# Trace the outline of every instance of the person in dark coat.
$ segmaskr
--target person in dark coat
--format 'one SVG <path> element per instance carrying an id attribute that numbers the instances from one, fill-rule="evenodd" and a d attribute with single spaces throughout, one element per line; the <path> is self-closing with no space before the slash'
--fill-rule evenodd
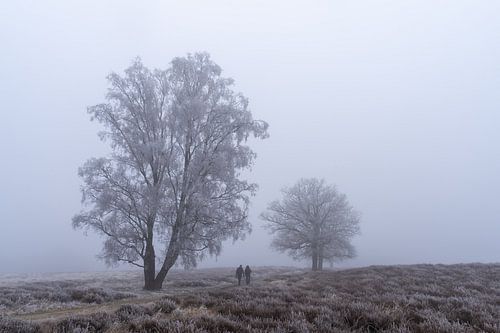
<path id="1" fill-rule="evenodd" d="M 236 277 L 238 280 L 238 285 L 241 285 L 241 280 L 243 276 L 244 272 L 242 265 L 240 265 L 236 270 Z"/>
<path id="2" fill-rule="evenodd" d="M 250 283 L 250 276 L 252 271 L 251 270 L 249 266 L 247 265 L 244 272 L 246 280 L 246 285 L 249 285 Z"/>

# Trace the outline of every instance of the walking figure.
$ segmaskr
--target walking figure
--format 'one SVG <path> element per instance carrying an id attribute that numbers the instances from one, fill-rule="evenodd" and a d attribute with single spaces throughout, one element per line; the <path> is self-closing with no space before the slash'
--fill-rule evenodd
<path id="1" fill-rule="evenodd" d="M 242 265 L 240 265 L 236 270 L 236 277 L 238 280 L 238 285 L 241 285 L 241 280 L 243 276 L 244 272 Z"/>
<path id="2" fill-rule="evenodd" d="M 250 284 L 250 280 L 251 272 L 252 272 L 249 266 L 247 265 L 244 272 L 245 274 L 246 281 L 246 285 L 249 285 Z"/>

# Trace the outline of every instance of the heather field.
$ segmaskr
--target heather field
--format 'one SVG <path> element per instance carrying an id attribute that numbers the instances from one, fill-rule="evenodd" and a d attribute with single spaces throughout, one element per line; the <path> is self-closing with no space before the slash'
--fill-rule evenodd
<path id="1" fill-rule="evenodd" d="M 236 287 L 233 269 L 206 269 L 189 272 L 173 271 L 162 292 L 146 292 L 141 289 L 141 272 L 62 274 L 31 276 L 0 276 L 0 332 L 227 332 L 468 332 L 500 332 L 500 264 L 463 264 L 449 265 L 375 266 L 348 270 L 313 272 L 291 268 L 254 268 L 255 278 L 249 287 Z"/>

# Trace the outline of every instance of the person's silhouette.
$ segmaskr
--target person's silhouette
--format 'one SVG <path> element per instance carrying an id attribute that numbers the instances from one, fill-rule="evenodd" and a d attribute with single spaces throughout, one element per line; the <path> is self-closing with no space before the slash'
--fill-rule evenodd
<path id="1" fill-rule="evenodd" d="M 238 285 L 241 285 L 241 280 L 243 276 L 244 272 L 242 265 L 240 265 L 236 270 L 236 277 L 238 280 Z"/>
<path id="2" fill-rule="evenodd" d="M 244 271 L 246 281 L 246 285 L 249 285 L 250 284 L 250 280 L 251 272 L 252 272 L 249 266 L 247 265 Z"/>

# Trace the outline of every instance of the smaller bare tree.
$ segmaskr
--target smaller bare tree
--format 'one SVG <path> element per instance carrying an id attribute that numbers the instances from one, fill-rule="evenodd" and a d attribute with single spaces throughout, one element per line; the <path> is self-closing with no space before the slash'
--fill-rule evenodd
<path id="1" fill-rule="evenodd" d="M 281 201 L 274 201 L 269 204 L 267 211 L 261 214 L 261 218 L 267 222 L 267 226 L 275 236 L 272 245 L 277 250 L 288 253 L 295 259 L 312 258 L 312 270 L 322 270 L 324 261 L 331 262 L 355 257 L 355 249 L 350 242 L 353 236 L 359 233 L 359 214 L 349 203 L 345 194 L 339 193 L 335 187 L 326 184 L 324 180 L 312 179 L 300 179 L 293 187 L 282 189 L 283 197 Z"/>

